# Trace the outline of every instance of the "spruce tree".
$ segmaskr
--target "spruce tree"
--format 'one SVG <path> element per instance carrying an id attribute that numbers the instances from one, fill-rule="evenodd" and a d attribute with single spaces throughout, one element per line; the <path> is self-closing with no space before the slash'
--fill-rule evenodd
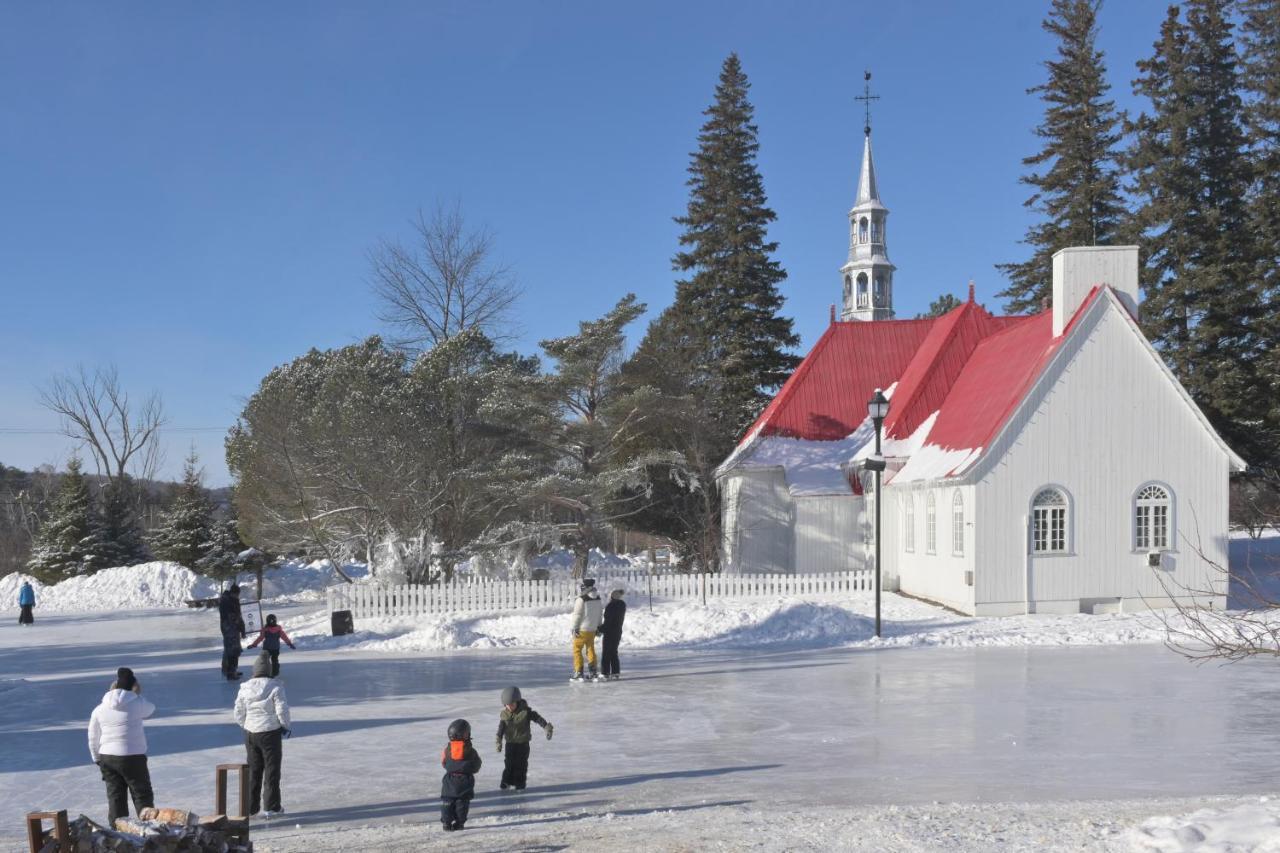
<path id="1" fill-rule="evenodd" d="M 148 543 L 156 559 L 172 561 L 194 570 L 214 537 L 214 525 L 211 505 L 203 485 L 196 452 L 193 448 L 184 463 L 183 479 L 172 505 L 162 514 L 159 524 L 149 538 Z"/>
<path id="2" fill-rule="evenodd" d="M 102 492 L 101 521 L 102 547 L 101 556 L 104 567 L 130 566 L 145 562 L 150 558 L 143 540 L 135 509 L 136 505 L 135 482 L 127 475 L 120 475 L 107 483 Z"/>
<path id="3" fill-rule="evenodd" d="M 72 457 L 59 485 L 59 489 L 48 516 L 41 526 L 34 542 L 28 567 L 31 573 L 45 583 L 54 583 L 75 576 L 91 574 L 103 566 L 100 524 L 94 510 L 88 483 L 78 458 Z"/>
<path id="4" fill-rule="evenodd" d="M 1144 250 L 1142 322 L 1150 339 L 1160 348 L 1177 375 L 1225 438 L 1248 457 L 1257 454 L 1259 396 L 1253 390 L 1257 379 L 1254 367 L 1261 354 L 1262 303 L 1252 272 L 1256 252 L 1248 228 L 1246 198 L 1250 175 L 1242 124 L 1237 63 L 1227 0 L 1190 0 L 1184 22 L 1177 7 L 1170 7 L 1152 57 L 1139 62 L 1135 93 L 1149 99 L 1151 108 L 1128 125 L 1134 140 L 1128 153 L 1133 193 L 1140 205 L 1134 216 Z"/>
<path id="5" fill-rule="evenodd" d="M 963 304 L 960 299 L 951 294 L 947 293 L 942 295 L 930 303 L 928 311 L 924 313 L 917 314 L 916 319 L 940 317 Z"/>
<path id="6" fill-rule="evenodd" d="M 799 344 L 790 319 L 778 315 L 784 302 L 777 288 L 787 275 L 772 257 L 778 244 L 767 239 L 767 226 L 777 217 L 768 205 L 756 158 L 759 146 L 753 107 L 746 97 L 750 85 L 735 53 L 724 61 L 713 104 L 703 113 L 708 117 L 699 134 L 699 149 L 691 155 L 688 182 L 690 193 L 686 214 L 675 220 L 685 228 L 679 239 L 683 249 L 674 256 L 674 269 L 690 275 L 677 283 L 677 303 L 679 315 L 701 332 L 701 368 L 714 372 L 727 432 L 736 435 L 754 419 L 799 361 L 785 350 Z"/>
<path id="7" fill-rule="evenodd" d="M 225 580 L 235 577 L 239 568 L 237 560 L 240 554 L 249 547 L 241 540 L 235 518 L 231 517 L 220 522 L 213 523 L 209 531 L 209 538 L 200 544 L 201 555 L 192 568 L 199 573 L 218 580 Z"/>
<path id="8" fill-rule="evenodd" d="M 1009 279 L 1009 286 L 997 295 L 1007 298 L 1006 309 L 1013 314 L 1038 309 L 1043 298 L 1052 294 L 1051 261 L 1053 253 L 1065 247 L 1106 244 L 1115 238 L 1124 218 L 1116 145 L 1120 137 L 1114 102 L 1106 98 L 1108 91 L 1103 53 L 1096 48 L 1099 0 L 1055 0 L 1041 27 L 1059 40 L 1056 58 L 1045 62 L 1047 81 L 1026 91 L 1038 95 L 1045 104 L 1044 118 L 1034 131 L 1044 144 L 1039 152 L 1023 159 L 1023 165 L 1037 169 L 1019 180 L 1035 190 L 1023 205 L 1043 216 L 1040 221 L 1029 227 L 1022 242 L 1032 248 L 1033 254 L 1026 261 L 996 265 Z"/>

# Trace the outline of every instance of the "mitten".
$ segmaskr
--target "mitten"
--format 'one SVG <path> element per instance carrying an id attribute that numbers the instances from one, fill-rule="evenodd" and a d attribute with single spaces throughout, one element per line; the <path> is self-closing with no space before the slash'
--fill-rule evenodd
<path id="1" fill-rule="evenodd" d="M 580 631 L 576 629 L 575 629 L 571 631 L 571 633 L 572 637 L 576 638 L 580 636 Z"/>
<path id="2" fill-rule="evenodd" d="M 552 724 L 548 722 L 545 727 L 545 731 L 547 740 L 552 739 L 554 728 Z"/>
<path id="3" fill-rule="evenodd" d="M 296 646 L 294 644 L 290 643 L 289 646 L 291 650 L 296 650 Z"/>
<path id="4" fill-rule="evenodd" d="M 496 740 L 496 752 L 502 752 L 503 748 L 502 738 L 498 737 Z"/>
<path id="5" fill-rule="evenodd" d="M 282 728 L 282 734 L 283 738 L 288 739 L 291 737 L 291 729 L 287 728 Z"/>

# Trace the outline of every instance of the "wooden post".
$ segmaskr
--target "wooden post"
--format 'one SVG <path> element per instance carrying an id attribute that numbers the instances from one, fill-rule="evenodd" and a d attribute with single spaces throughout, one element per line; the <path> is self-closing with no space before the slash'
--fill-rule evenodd
<path id="1" fill-rule="evenodd" d="M 237 817 L 248 819 L 249 789 L 249 769 L 248 764 L 243 763 L 217 764 L 215 772 L 215 815 L 228 815 L 227 808 L 227 791 L 228 773 L 233 770 L 239 773 L 239 800 Z"/>
<path id="2" fill-rule="evenodd" d="M 54 838 L 58 843 L 58 853 L 72 853 L 73 849 L 70 834 L 66 810 L 60 810 L 55 812 L 31 812 L 27 814 L 26 819 L 28 842 L 30 853 L 39 853 L 44 845 L 43 821 L 47 819 L 53 822 L 52 832 Z"/>

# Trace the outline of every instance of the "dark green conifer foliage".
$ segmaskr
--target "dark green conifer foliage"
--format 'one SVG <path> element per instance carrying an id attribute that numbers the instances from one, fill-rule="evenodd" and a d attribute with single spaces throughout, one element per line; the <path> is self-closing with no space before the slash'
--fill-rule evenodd
<path id="1" fill-rule="evenodd" d="M 75 576 L 90 574 L 102 567 L 102 541 L 99 521 L 94 510 L 88 483 L 81 469 L 80 459 L 74 457 L 70 459 L 49 515 L 42 525 L 36 537 L 28 567 L 31 573 L 43 582 L 54 583 Z"/>
<path id="2" fill-rule="evenodd" d="M 735 53 L 723 63 L 714 103 L 704 113 L 707 117 L 699 135 L 699 148 L 692 156 L 687 183 L 690 193 L 686 214 L 675 220 L 685 228 L 673 266 L 689 276 L 677 283 L 676 309 L 702 336 L 702 367 L 717 374 L 718 402 L 727 431 L 735 435 L 747 427 L 799 362 L 785 350 L 799 344 L 790 319 L 779 315 L 784 301 L 777 288 L 787 275 L 771 256 L 778 244 L 767 239 L 767 225 L 777 217 L 769 207 L 756 159 L 759 146 L 752 106 L 747 98 L 749 84 Z"/>
<path id="3" fill-rule="evenodd" d="M 149 537 L 149 545 L 156 559 L 175 562 L 194 570 L 210 545 L 214 535 L 213 509 L 202 483 L 202 475 L 194 448 L 185 460 L 183 479 L 172 504 L 161 516 L 159 524 Z"/>
<path id="4" fill-rule="evenodd" d="M 943 294 L 935 300 L 931 302 L 927 312 L 917 315 L 916 319 L 940 317 L 963 304 L 961 300 L 953 295 L 949 294 Z"/>
<path id="5" fill-rule="evenodd" d="M 1049 80 L 1028 90 L 1028 94 L 1038 94 L 1045 103 L 1044 118 L 1034 131 L 1044 144 L 1039 152 L 1022 160 L 1024 165 L 1037 169 L 1019 180 L 1035 190 L 1023 205 L 1043 215 L 1040 221 L 1028 228 L 1023 242 L 1034 250 L 1029 260 L 996 266 L 1009 278 L 1009 286 L 997 295 L 1007 298 L 1006 309 L 1013 314 L 1039 309 L 1043 297 L 1051 296 L 1051 260 L 1053 253 L 1065 247 L 1107 244 L 1115 239 L 1124 219 L 1116 146 L 1120 137 L 1114 103 L 1106 97 L 1109 90 L 1102 51 L 1096 49 L 1098 0 L 1053 0 L 1051 11 L 1041 26 L 1059 40 L 1057 58 L 1045 62 Z"/>
<path id="6" fill-rule="evenodd" d="M 101 526 L 102 542 L 101 556 L 103 568 L 135 565 L 146 561 L 151 557 L 144 543 L 135 508 L 137 504 L 136 483 L 127 475 L 120 475 L 106 483 L 102 491 L 101 514 Z"/>
<path id="7" fill-rule="evenodd" d="M 1177 6 L 1170 7 L 1152 57 L 1139 62 L 1135 92 L 1149 99 L 1151 108 L 1128 125 L 1134 140 L 1127 158 L 1139 207 L 1134 216 L 1144 251 L 1142 322 L 1146 331 L 1205 413 L 1233 446 L 1247 457 L 1258 454 L 1259 404 L 1254 366 L 1261 352 L 1262 305 L 1253 275 L 1255 247 L 1249 233 L 1246 200 L 1250 174 L 1241 115 L 1240 87 L 1228 0 L 1190 0 L 1184 21 Z"/>

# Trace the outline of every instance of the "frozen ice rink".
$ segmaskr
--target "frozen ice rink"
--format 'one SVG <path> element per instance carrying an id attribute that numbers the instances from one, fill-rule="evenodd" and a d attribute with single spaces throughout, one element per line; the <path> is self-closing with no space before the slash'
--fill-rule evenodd
<path id="1" fill-rule="evenodd" d="M 1280 691 L 1271 662 L 1195 667 L 1156 644 L 1093 648 L 646 651 L 624 654 L 620 683 L 570 685 L 568 653 L 475 650 L 394 656 L 346 650 L 282 652 L 282 671 L 296 723 L 285 747 L 283 796 L 288 815 L 254 834 L 259 850 L 410 850 L 448 843 L 474 849 L 563 849 L 606 841 L 616 849 L 676 849 L 695 841 L 709 849 L 930 849 L 935 843 L 966 850 L 964 832 L 982 833 L 1005 832 L 1007 845 L 1112 849 L 1125 823 L 1226 798 L 1274 792 L 1280 745 Z M 132 666 L 158 711 L 147 726 L 156 803 L 212 812 L 214 764 L 243 760 L 242 738 L 229 713 L 237 688 L 220 680 L 216 614 L 144 614 L 42 617 L 34 629 L 0 626 L 0 841 L 5 849 L 22 849 L 21 818 L 27 810 L 61 808 L 103 819 L 104 787 L 88 756 L 84 725 L 119 665 Z M 456 839 L 441 833 L 435 815 L 446 726 L 457 716 L 470 719 L 484 764 L 467 834 Z M 517 683 L 533 707 L 556 725 L 554 741 L 535 731 L 528 790 L 518 795 L 497 791 L 502 757 L 493 751 L 500 689 Z"/>

